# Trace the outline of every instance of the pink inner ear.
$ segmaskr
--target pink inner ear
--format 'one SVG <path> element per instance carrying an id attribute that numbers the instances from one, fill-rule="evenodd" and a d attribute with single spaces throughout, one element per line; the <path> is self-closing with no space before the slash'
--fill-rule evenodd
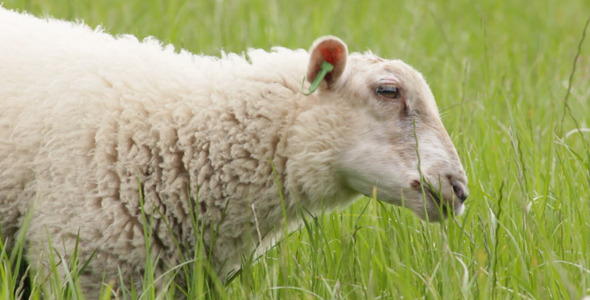
<path id="1" fill-rule="evenodd" d="M 333 65 L 333 70 L 325 75 L 324 79 L 329 85 L 338 79 L 342 73 L 346 65 L 347 49 L 345 44 L 337 38 L 331 37 L 326 38 L 317 39 L 312 47 L 310 61 L 307 74 L 307 79 L 310 83 L 314 81 L 316 76 L 320 71 L 322 62 L 327 62 Z"/>
<path id="2" fill-rule="evenodd" d="M 320 50 L 324 59 L 333 65 L 335 65 L 337 61 L 338 61 L 342 60 L 343 56 L 343 51 L 344 50 L 339 47 L 328 47 L 320 49 Z"/>

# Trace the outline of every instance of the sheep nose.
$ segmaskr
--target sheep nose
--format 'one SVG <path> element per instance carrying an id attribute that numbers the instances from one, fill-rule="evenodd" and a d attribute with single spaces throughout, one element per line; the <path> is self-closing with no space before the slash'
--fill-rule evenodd
<path id="1" fill-rule="evenodd" d="M 453 178 L 451 178 L 451 185 L 455 194 L 458 198 L 462 204 L 466 200 L 468 196 L 468 193 L 464 182 L 458 180 Z"/>

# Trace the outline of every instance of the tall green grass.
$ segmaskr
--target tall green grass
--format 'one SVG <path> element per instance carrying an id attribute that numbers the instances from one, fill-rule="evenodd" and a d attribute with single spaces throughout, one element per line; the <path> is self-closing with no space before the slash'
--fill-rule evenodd
<path id="1" fill-rule="evenodd" d="M 338 35 L 347 42 L 351 51 L 371 50 L 382 57 L 400 58 L 416 67 L 426 76 L 437 99 L 446 126 L 467 169 L 471 191 L 466 213 L 461 217 L 439 224 L 425 224 L 407 211 L 366 198 L 344 211 L 316 218 L 308 218 L 302 230 L 292 234 L 256 262 L 246 263 L 243 271 L 226 287 L 214 278 L 206 279 L 207 265 L 196 254 L 189 297 L 229 299 L 352 299 L 364 298 L 487 299 L 521 298 L 530 299 L 579 299 L 590 292 L 590 133 L 581 129 L 590 128 L 590 41 L 581 39 L 585 24 L 590 15 L 590 2 L 582 0 L 562 1 L 369 1 L 353 3 L 333 0 L 319 1 L 264 1 L 258 0 L 174 1 L 152 0 L 107 1 L 4 0 L 4 6 L 71 20 L 83 20 L 93 26 L 101 24 L 111 33 L 131 33 L 140 37 L 152 35 L 163 41 L 197 53 L 217 56 L 220 50 L 239 52 L 249 47 L 266 48 L 276 45 L 307 49 L 315 38 L 324 34 Z M 9 298 L 17 283 L 12 270 L 20 254 L 17 248 L 13 254 L 1 250 L 0 297 Z M 76 298 L 77 294 L 64 292 L 63 284 L 45 298 Z M 129 296 L 153 298 L 153 291 L 137 291 Z M 33 288 L 33 297 L 41 297 L 38 288 Z M 180 293 L 171 287 L 170 298 Z"/>

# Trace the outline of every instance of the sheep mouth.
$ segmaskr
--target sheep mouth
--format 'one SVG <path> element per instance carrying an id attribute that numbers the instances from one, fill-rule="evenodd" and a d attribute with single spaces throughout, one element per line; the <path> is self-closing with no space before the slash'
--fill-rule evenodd
<path id="1" fill-rule="evenodd" d="M 455 213 L 451 206 L 450 208 L 449 206 L 449 202 L 444 199 L 440 193 L 434 191 L 430 186 L 426 185 L 424 185 L 424 193 L 428 199 L 434 203 L 439 209 L 442 216 L 446 218 L 447 217 Z"/>

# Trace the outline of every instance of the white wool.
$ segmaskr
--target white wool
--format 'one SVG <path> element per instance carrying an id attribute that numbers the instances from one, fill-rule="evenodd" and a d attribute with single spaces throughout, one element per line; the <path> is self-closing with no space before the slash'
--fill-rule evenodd
<path id="1" fill-rule="evenodd" d="M 303 210 L 317 214 L 347 205 L 361 194 L 370 195 L 375 187 L 381 200 L 409 207 L 422 217 L 439 218 L 435 196 L 429 195 L 426 203 L 416 183 L 423 176 L 442 185 L 435 187 L 451 208 L 459 212 L 463 205 L 456 200 L 452 189 L 459 185 L 466 196 L 466 178 L 455 150 L 439 118 L 434 99 L 421 74 L 399 60 L 384 60 L 369 53 L 346 56 L 346 48 L 339 39 L 327 37 L 313 44 L 314 56 L 305 51 L 276 47 L 269 51 L 249 49 L 245 54 L 222 54 L 220 58 L 194 55 L 150 39 L 140 41 L 129 35 L 116 37 L 81 24 L 38 18 L 0 8 L 0 216 L 3 239 L 10 244 L 22 227 L 26 212 L 32 212 L 26 234 L 28 259 L 37 272 L 43 274 L 49 236 L 59 256 L 71 255 L 78 239 L 78 256 L 83 262 L 97 251 L 80 280 L 83 288 L 93 296 L 100 290 L 101 279 L 118 281 L 119 276 L 140 286 L 146 259 L 142 216 L 140 206 L 140 185 L 148 219 L 153 219 L 151 255 L 159 256 L 157 271 L 161 274 L 193 255 L 197 243 L 194 230 L 202 230 L 204 252 L 221 277 L 239 268 L 240 259 L 265 248 L 278 238 L 284 229 L 282 204 L 284 200 L 289 227 L 296 228 Z M 331 51 L 336 69 L 310 97 L 301 93 L 301 81 L 306 74 L 315 74 L 316 63 L 326 51 Z M 397 85 L 404 94 L 400 99 L 387 99 L 375 92 L 376 86 Z M 422 168 L 418 169 L 414 132 L 418 137 Z M 199 229 L 192 225 L 191 214 L 199 218 Z"/>

